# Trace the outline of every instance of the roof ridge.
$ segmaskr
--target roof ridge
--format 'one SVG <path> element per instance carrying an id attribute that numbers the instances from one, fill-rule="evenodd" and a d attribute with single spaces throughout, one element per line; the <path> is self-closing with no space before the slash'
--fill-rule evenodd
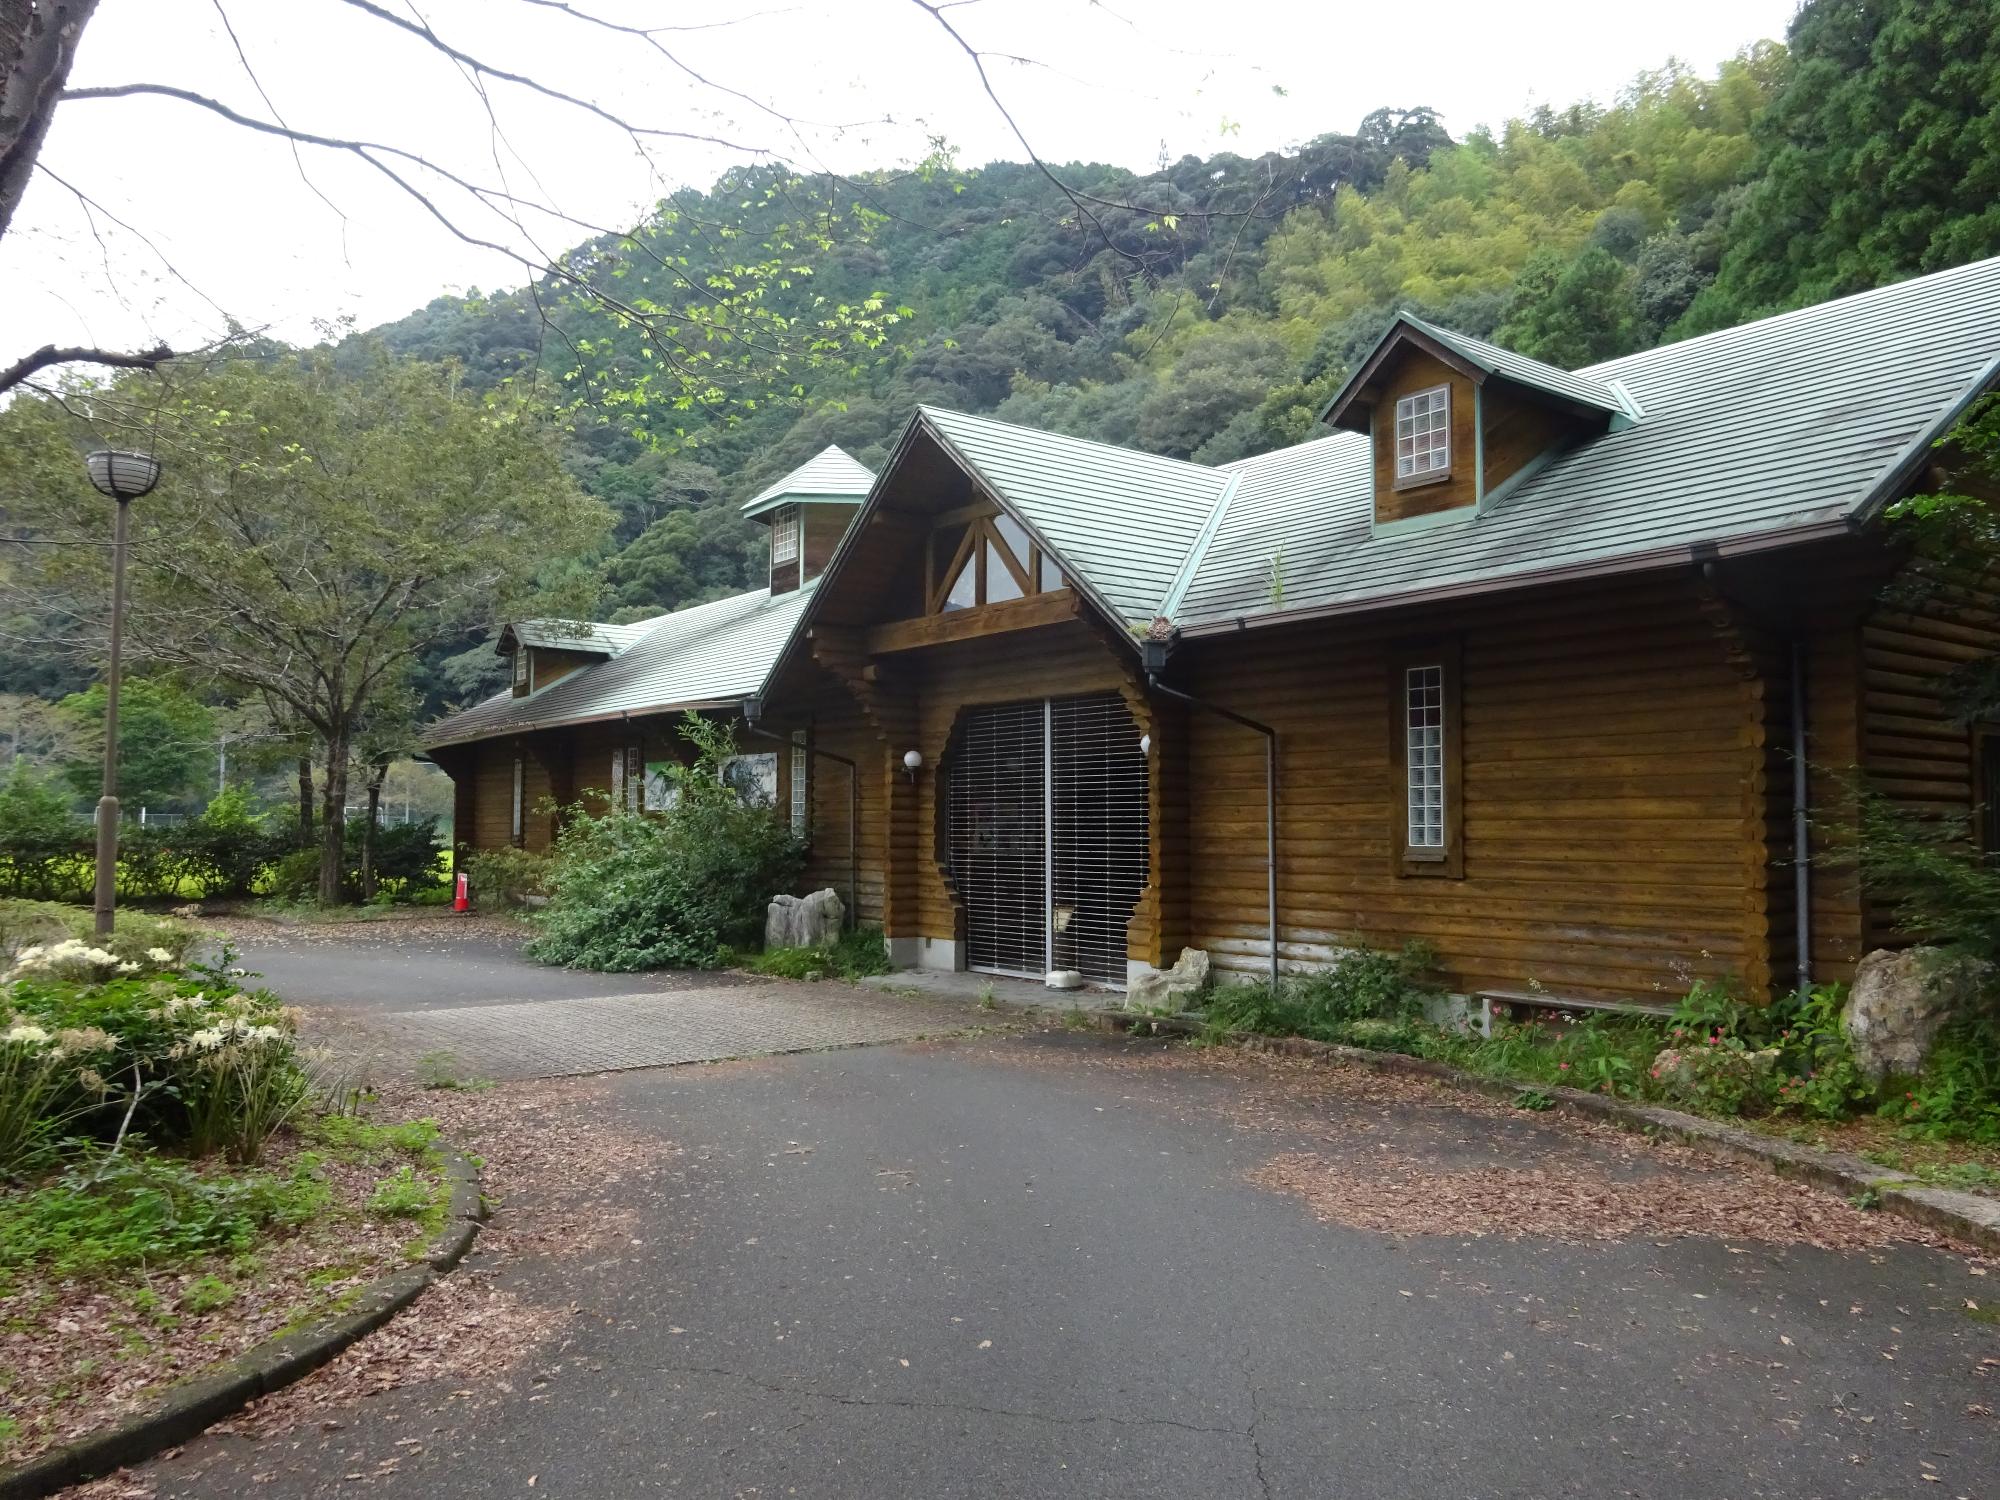
<path id="1" fill-rule="evenodd" d="M 926 416 L 962 419 L 1034 434 L 1041 437 L 1054 438 L 1139 459 L 1191 469 L 1210 475 L 1221 475 L 1221 466 L 1203 464 L 1190 459 L 1182 459 L 1100 439 L 1087 438 L 1049 428 L 1041 428 L 986 415 L 961 411 L 956 409 L 920 403 L 917 410 Z"/>

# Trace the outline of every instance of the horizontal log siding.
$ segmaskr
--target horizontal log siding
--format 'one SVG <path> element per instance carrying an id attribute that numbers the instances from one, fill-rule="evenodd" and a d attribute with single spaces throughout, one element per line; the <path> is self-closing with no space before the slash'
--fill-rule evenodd
<path id="1" fill-rule="evenodd" d="M 1764 832 L 1764 810 L 1748 790 L 1765 753 L 1739 677 L 1685 581 L 1660 580 L 1511 601 L 1504 606 L 1383 625 L 1335 622 L 1187 646 L 1195 692 L 1280 730 L 1280 960 L 1290 968 L 1323 963 L 1344 946 L 1432 942 L 1455 989 L 1544 987 L 1555 993 L 1656 998 L 1684 992 L 1690 974 L 1741 977 L 1764 956 L 1752 938 L 1763 920 L 1745 873 Z M 1265 956 L 1263 742 L 1253 733 L 1203 712 L 1190 717 L 1188 898 L 1193 939 L 1227 968 L 1256 973 Z M 1465 879 L 1402 879 L 1391 873 L 1389 652 L 1396 641 L 1448 633 L 1461 638 Z"/>
<path id="2" fill-rule="evenodd" d="M 859 797 L 858 841 L 860 856 L 857 897 L 859 925 L 877 927 L 883 923 L 883 872 L 886 847 L 882 798 L 884 746 L 856 704 L 837 688 L 815 703 L 810 727 L 815 749 L 833 752 L 856 762 Z M 815 753 L 808 780 L 812 809 L 806 883 L 809 889 L 834 888 L 846 901 L 849 882 L 849 769 Z"/>
<path id="3" fill-rule="evenodd" d="M 1991 582 L 1962 581 L 1937 585 L 1908 610 L 1881 605 L 1864 621 L 1860 633 L 1862 719 L 1859 756 L 1869 786 L 1909 816 L 1966 818 L 1974 808 L 1975 790 L 1972 731 L 1952 721 L 1944 681 L 1953 670 L 2000 651 L 2000 619 Z M 1895 946 L 1909 939 L 1894 928 L 1889 903 L 1876 893 L 1866 902 L 1865 946 Z"/>
<path id="4" fill-rule="evenodd" d="M 1864 939 L 1860 883 L 1853 865 L 1837 854 L 1846 836 L 1852 780 L 1861 761 L 1861 631 L 1852 621 L 1820 628 L 1811 635 L 1807 671 L 1807 745 L 1809 766 L 1811 934 L 1812 969 L 1815 982 L 1848 982 L 1862 953 Z"/>

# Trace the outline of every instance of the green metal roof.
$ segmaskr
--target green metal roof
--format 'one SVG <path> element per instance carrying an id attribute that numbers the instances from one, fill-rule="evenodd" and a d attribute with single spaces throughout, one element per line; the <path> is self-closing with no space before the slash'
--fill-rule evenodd
<path id="1" fill-rule="evenodd" d="M 516 698 L 508 690 L 433 725 L 422 742 L 432 748 L 560 725 L 731 704 L 761 692 L 767 675 L 817 584 L 818 579 L 804 588 L 774 596 L 763 589 L 683 609 L 631 627 L 600 627 L 641 632 L 618 656 L 585 667 L 532 694 Z"/>
<path id="2" fill-rule="evenodd" d="M 1481 505 L 1418 530 L 1376 533 L 1369 439 L 1344 431 L 1218 469 L 926 406 L 912 421 L 932 434 L 1051 549 L 1066 572 L 1115 616 L 1138 623 L 1164 613 L 1191 634 L 1489 590 L 1782 545 L 1848 532 L 1912 480 L 1933 441 L 2000 372 L 2000 257 L 1567 373 L 1425 324 L 1411 326 L 1499 376 L 1635 417 L 1529 468 Z M 775 598 L 760 590 L 628 626 L 590 629 L 639 632 L 616 654 L 524 699 L 503 693 L 434 727 L 426 743 L 439 746 L 555 724 L 723 703 L 761 692 L 817 590 L 841 570 L 851 533 L 820 581 Z"/>
<path id="3" fill-rule="evenodd" d="M 1521 584 L 1538 578 L 1660 563 L 1696 547 L 1745 550 L 1846 530 L 1910 477 L 1928 445 L 2000 367 L 2000 259 L 1991 259 L 1589 367 L 1577 376 L 1608 389 L 1615 381 L 1643 415 L 1637 423 L 1590 438 L 1514 484 L 1488 506 L 1421 531 L 1374 534 L 1368 438 L 1344 432 L 1232 465 L 1243 478 L 1174 615 L 1190 631 Z"/>
<path id="4" fill-rule="evenodd" d="M 1209 467 L 925 405 L 919 415 L 960 458 L 1053 549 L 1067 571 L 1079 577 L 1116 614 L 1130 621 L 1151 621 L 1228 484 L 1229 475 Z"/>
<path id="5" fill-rule="evenodd" d="M 741 513 L 747 517 L 762 515 L 781 506 L 795 503 L 826 502 L 857 504 L 867 495 L 875 480 L 875 474 L 836 445 L 831 445 L 765 489 L 741 507 Z"/>
<path id="6" fill-rule="evenodd" d="M 647 632 L 659 617 L 629 624 L 613 625 L 600 622 L 545 619 L 509 623 L 496 642 L 496 650 L 504 651 L 508 636 L 528 647 L 565 650 L 611 656 L 618 654 Z"/>
<path id="7" fill-rule="evenodd" d="M 1398 314 L 1400 321 L 1424 333 L 1487 374 L 1612 414 L 1626 411 L 1616 392 L 1600 380 L 1591 378 L 1587 372 L 1573 372 L 1519 354 L 1490 343 L 1434 325 L 1408 312 Z"/>

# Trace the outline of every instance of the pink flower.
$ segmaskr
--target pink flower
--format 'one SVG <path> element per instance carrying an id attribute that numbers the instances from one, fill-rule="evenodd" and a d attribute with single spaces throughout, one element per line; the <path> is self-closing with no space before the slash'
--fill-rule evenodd
<path id="1" fill-rule="evenodd" d="M 1570 1068 L 1570 1064 L 1566 1061 L 1559 1064 L 1559 1070 L 1567 1070 Z"/>

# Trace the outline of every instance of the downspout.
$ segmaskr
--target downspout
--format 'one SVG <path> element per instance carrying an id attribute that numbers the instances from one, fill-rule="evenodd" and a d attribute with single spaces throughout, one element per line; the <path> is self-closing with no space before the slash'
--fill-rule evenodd
<path id="1" fill-rule="evenodd" d="M 1806 720 L 1806 645 L 1796 636 L 1790 644 L 1791 704 L 1792 803 L 1796 964 L 1798 990 L 1803 996 L 1812 985 L 1810 892 L 1809 803 Z"/>
<path id="2" fill-rule="evenodd" d="M 849 838 L 849 871 L 846 925 L 851 929 L 858 926 L 858 765 L 854 760 L 811 744 L 809 739 L 808 748 L 813 755 L 834 761 L 846 767 L 848 772 L 849 806 L 848 830 Z M 761 714 L 761 699 L 748 699 L 743 702 L 743 718 L 746 732 L 768 741 L 796 749 L 795 741 L 759 728 L 756 720 Z"/>
<path id="3" fill-rule="evenodd" d="M 1159 678 L 1158 667 L 1164 666 L 1165 642 L 1146 641 L 1146 678 L 1149 689 L 1213 714 L 1259 733 L 1266 741 L 1267 922 L 1270 982 L 1274 988 L 1279 983 L 1277 896 L 1277 803 L 1278 735 L 1273 727 L 1166 685 Z"/>

